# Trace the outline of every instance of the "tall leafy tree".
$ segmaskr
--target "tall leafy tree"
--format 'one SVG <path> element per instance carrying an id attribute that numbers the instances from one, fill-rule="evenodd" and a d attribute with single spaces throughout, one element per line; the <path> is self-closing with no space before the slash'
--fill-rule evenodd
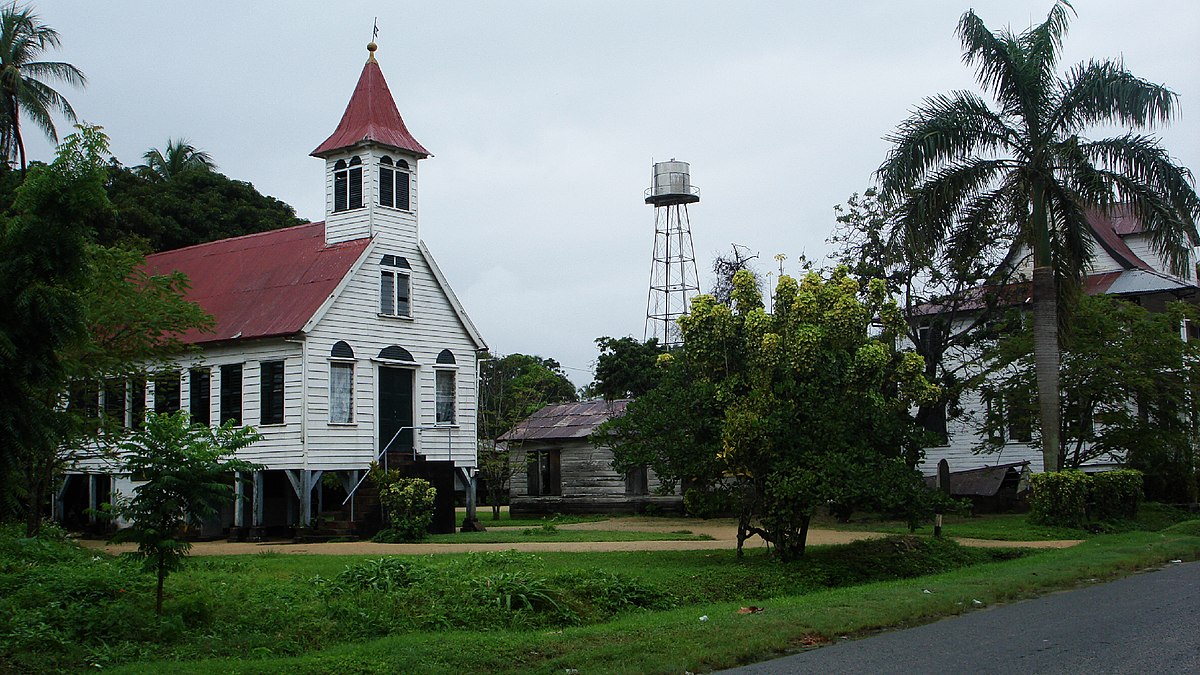
<path id="1" fill-rule="evenodd" d="M 1118 60 L 1092 60 L 1074 67 L 1061 77 L 1056 70 L 1073 7 L 1062 0 L 1054 4 L 1044 22 L 1017 34 L 1008 29 L 992 32 L 972 10 L 963 15 L 957 27 L 967 65 L 975 67 L 979 84 L 996 100 L 995 110 L 973 92 L 957 91 L 928 98 L 887 138 L 895 145 L 877 173 L 882 197 L 903 202 L 897 228 L 911 245 L 929 252 L 951 245 L 982 230 L 1010 237 L 1014 244 L 1005 260 L 1012 267 L 1026 251 L 1032 251 L 1036 374 L 1045 470 L 1059 469 L 1059 304 L 1077 288 L 1088 267 L 1093 245 L 1085 213 L 1090 208 L 1108 209 L 1118 202 L 1128 205 L 1151 236 L 1155 248 L 1177 273 L 1185 268 L 1200 206 L 1189 170 L 1174 164 L 1155 138 L 1132 130 L 1169 122 L 1176 114 L 1177 96 L 1168 88 L 1136 77 Z M 1095 141 L 1083 135 L 1090 126 L 1111 124 L 1131 130 L 1124 134 Z"/>
<path id="2" fill-rule="evenodd" d="M 834 248 L 829 257 L 836 263 L 845 266 L 864 288 L 871 279 L 882 279 L 890 296 L 896 298 L 907 321 L 905 337 L 925 362 L 925 377 L 939 387 L 940 396 L 919 406 L 915 420 L 931 433 L 925 442 L 941 444 L 947 442 L 947 421 L 963 413 L 959 400 L 964 390 L 975 385 L 984 370 L 984 364 L 977 356 L 979 345 L 1000 329 L 998 304 L 1005 294 L 999 292 L 1006 277 L 996 268 L 1012 243 L 980 229 L 951 246 L 930 253 L 910 246 L 903 236 L 889 236 L 889 228 L 895 217 L 896 204 L 882 201 L 873 187 L 835 207 L 837 225 L 828 241 Z M 908 459 L 915 464 L 919 456 L 919 448 L 909 448 Z"/>
<path id="3" fill-rule="evenodd" d="M 75 452 L 98 430 L 95 418 L 88 419 L 89 408 L 60 405 L 73 382 L 95 382 L 112 377 L 138 376 L 184 348 L 177 336 L 189 329 L 211 325 L 211 317 L 183 297 L 187 281 L 181 274 L 148 275 L 141 269 L 142 255 L 130 250 L 91 243 L 94 222 L 110 217 L 112 208 L 105 195 L 108 155 L 107 138 L 95 127 L 83 127 L 63 140 L 51 165 L 33 164 L 16 192 L 10 215 L 0 220 L 0 314 L 0 378 L 8 385 L 0 391 L 0 465 L 8 507 L 23 511 L 30 536 L 38 531 L 42 511 L 55 477 L 71 462 Z"/>
<path id="4" fill-rule="evenodd" d="M 654 388 L 661 371 L 655 367 L 658 357 L 666 351 L 658 343 L 657 338 L 651 338 L 643 343 L 630 336 L 620 338 L 602 337 L 595 340 L 600 352 L 595 369 L 595 380 L 589 389 L 607 400 L 636 397 L 644 394 Z"/>
<path id="5" fill-rule="evenodd" d="M 183 171 L 167 181 L 149 177 L 143 172 L 114 164 L 109 166 L 107 191 L 115 209 L 115 216 L 97 225 L 97 241 L 107 244 L 129 242 L 152 251 L 167 250 L 232 237 L 302 224 L 292 207 L 277 199 L 260 193 L 248 182 L 232 179 L 216 171 Z"/>
<path id="6" fill-rule="evenodd" d="M 803 555 L 810 520 L 816 508 L 832 503 L 906 510 L 919 491 L 920 475 L 906 464 L 900 453 L 916 430 L 907 408 L 936 396 L 936 389 L 925 380 L 920 356 L 894 348 L 904 320 L 879 281 L 873 283 L 860 302 L 858 284 L 841 267 L 827 280 L 810 272 L 801 283 L 783 275 L 776 288 L 774 312 L 766 313 L 754 277 L 745 269 L 735 274 L 732 308 L 705 294 L 693 300 L 690 313 L 679 320 L 684 345 L 664 360 L 669 372 L 655 390 L 632 402 L 622 416 L 605 423 L 595 433 L 596 440 L 612 446 L 617 471 L 648 464 L 663 480 L 718 483 L 730 492 L 739 510 L 739 554 L 747 537 L 760 536 L 785 560 Z M 880 336 L 871 337 L 869 327 L 877 316 L 884 326 Z"/>
<path id="7" fill-rule="evenodd" d="M 58 113 L 73 122 L 77 119 L 74 109 L 63 95 L 49 84 L 60 81 L 72 86 L 84 86 L 87 79 L 80 70 L 69 63 L 38 60 L 45 51 L 60 46 L 59 33 L 43 23 L 30 7 L 13 3 L 0 9 L 0 152 L 8 162 L 18 160 L 23 171 L 27 167 L 21 119 L 25 116 L 54 141 L 58 140 L 52 114 Z"/>
<path id="8" fill-rule="evenodd" d="M 169 139 L 165 149 L 151 148 L 143 156 L 145 164 L 137 168 L 145 175 L 158 180 L 170 181 L 187 171 L 213 171 L 217 167 L 210 154 L 195 147 L 185 138 L 178 139 Z"/>

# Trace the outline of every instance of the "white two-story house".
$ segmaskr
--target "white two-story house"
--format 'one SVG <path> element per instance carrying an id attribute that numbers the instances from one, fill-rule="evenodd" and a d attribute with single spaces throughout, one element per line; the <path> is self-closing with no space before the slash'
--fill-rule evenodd
<path id="1" fill-rule="evenodd" d="M 438 484 L 440 519 L 448 500 L 452 519 L 454 490 L 470 490 L 476 459 L 477 358 L 486 346 L 419 235 L 420 162 L 431 155 L 407 129 L 374 55 L 374 44 L 339 125 L 311 154 L 325 162 L 326 218 L 321 222 L 228 239 L 152 255 L 145 262 L 150 273 L 181 271 L 191 280 L 188 296 L 216 318 L 215 330 L 183 336 L 196 350 L 146 382 L 102 387 L 97 408 L 135 425 L 141 410 L 188 410 L 194 421 L 215 425 L 230 420 L 255 427 L 263 438 L 238 455 L 264 467 L 238 484 L 244 498 L 230 508 L 225 525 L 238 529 L 307 526 L 318 511 L 339 508 L 362 480 L 369 464 L 382 456 L 439 465 L 454 482 Z M 59 494 L 62 500 L 102 500 L 106 491 L 130 489 L 130 477 L 112 476 L 113 465 L 97 459 L 84 462 Z"/>
<path id="2" fill-rule="evenodd" d="M 1091 264 L 1081 290 L 1090 295 L 1113 295 L 1138 304 L 1153 312 L 1162 312 L 1168 302 L 1181 300 L 1200 303 L 1200 282 L 1197 277 L 1196 256 L 1191 256 L 1183 277 L 1172 274 L 1167 263 L 1155 252 L 1150 235 L 1129 209 L 1118 205 L 1106 212 L 1094 209 L 1087 213 L 1093 242 Z M 948 422 L 944 416 L 934 421 L 930 429 L 944 434 L 945 444 L 927 449 L 921 469 L 926 474 L 936 473 L 939 460 L 946 459 L 952 471 L 969 470 L 982 467 L 1028 462 L 1032 471 L 1043 471 L 1043 457 L 1027 423 L 1011 422 L 1004 427 L 999 453 L 975 454 L 982 440 L 978 426 L 986 406 L 976 390 L 967 390 L 960 401 L 965 414 Z M 954 331 L 971 323 L 989 295 L 1002 307 L 1028 306 L 1031 301 L 1029 284 L 1018 281 L 1003 287 L 973 290 L 950 320 Z M 947 359 L 973 366 L 959 374 L 962 379 L 980 374 L 983 364 L 977 363 L 978 353 L 973 348 L 945 355 Z M 923 326 L 933 315 L 946 311 L 944 307 L 925 306 L 909 319 Z M 1032 265 L 1028 255 L 1016 270 L 1016 278 L 1028 280 L 1031 276 Z M 1196 326 L 1182 326 L 1180 339 L 1197 339 L 1200 335 Z M 1105 456 L 1091 461 L 1088 465 L 1097 468 L 1113 467 L 1115 459 Z"/>

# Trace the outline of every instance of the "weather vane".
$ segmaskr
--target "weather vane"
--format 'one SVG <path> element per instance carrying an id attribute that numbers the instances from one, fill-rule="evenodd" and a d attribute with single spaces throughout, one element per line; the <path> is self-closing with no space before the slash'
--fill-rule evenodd
<path id="1" fill-rule="evenodd" d="M 375 17 L 373 25 L 372 43 L 377 39 L 379 31 L 377 21 L 377 17 Z"/>

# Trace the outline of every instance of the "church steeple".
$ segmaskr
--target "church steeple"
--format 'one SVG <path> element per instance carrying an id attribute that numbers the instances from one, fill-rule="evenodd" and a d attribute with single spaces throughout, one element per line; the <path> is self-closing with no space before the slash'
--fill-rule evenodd
<path id="1" fill-rule="evenodd" d="M 417 162 L 431 155 L 409 132 L 399 112 L 375 57 L 376 46 L 373 42 L 367 46 L 370 55 L 359 78 L 353 94 L 335 131 L 310 154 L 326 162 L 326 240 L 329 244 L 366 237 L 374 237 L 393 242 L 389 245 L 415 247 L 419 241 L 417 227 Z"/>
<path id="2" fill-rule="evenodd" d="M 429 157 L 430 153 L 414 138 L 407 128 L 399 112 L 380 68 L 375 58 L 375 43 L 369 43 L 368 48 L 370 55 L 361 73 L 355 89 L 336 130 L 310 154 L 316 157 L 325 158 L 337 151 L 347 149 L 362 143 L 373 142 L 413 154 L 420 158 Z"/>

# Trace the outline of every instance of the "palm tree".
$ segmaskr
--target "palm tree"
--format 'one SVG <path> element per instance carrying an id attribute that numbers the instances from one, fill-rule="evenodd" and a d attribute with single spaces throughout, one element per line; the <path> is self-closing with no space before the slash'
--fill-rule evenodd
<path id="1" fill-rule="evenodd" d="M 894 234 L 930 252 L 968 239 L 967 234 L 984 229 L 1014 242 L 1004 263 L 1010 266 L 1032 248 L 1035 361 L 1044 468 L 1050 472 L 1059 469 L 1059 299 L 1078 287 L 1090 264 L 1092 244 L 1085 208 L 1108 209 L 1119 202 L 1132 209 L 1173 271 L 1181 276 L 1187 264 L 1200 206 L 1189 169 L 1174 164 L 1155 138 L 1132 131 L 1168 122 L 1175 116 L 1178 96 L 1168 89 L 1133 76 L 1119 60 L 1090 60 L 1058 76 L 1057 68 L 1069 17 L 1075 12 L 1066 0 L 1058 1 L 1044 22 L 1017 34 L 1007 29 L 992 33 L 972 10 L 962 16 L 956 30 L 964 48 L 963 62 L 976 68 L 977 80 L 999 106 L 994 110 L 974 92 L 958 91 L 927 98 L 887 140 L 895 144 L 877 173 L 882 197 L 902 200 Z M 1100 140 L 1083 137 L 1086 127 L 1105 123 L 1129 129 L 1125 134 Z"/>
<path id="2" fill-rule="evenodd" d="M 150 148 L 143 156 L 146 163 L 138 168 L 144 172 L 159 179 L 166 181 L 188 170 L 201 170 L 210 171 L 215 170 L 216 166 L 209 154 L 198 149 L 189 143 L 187 139 L 180 138 L 176 140 L 169 139 L 164 152 L 156 148 Z"/>
<path id="3" fill-rule="evenodd" d="M 19 160 L 22 170 L 26 167 L 25 151 L 20 122 L 22 113 L 57 143 L 58 138 L 52 118 L 52 112 L 58 112 L 72 122 L 77 119 L 70 102 L 45 82 L 56 80 L 75 86 L 85 86 L 86 79 L 82 72 L 71 64 L 36 60 L 45 50 L 60 46 L 59 35 L 55 30 L 41 23 L 40 18 L 28 7 L 20 7 L 14 3 L 0 10 L 0 152 L 7 161 Z"/>

